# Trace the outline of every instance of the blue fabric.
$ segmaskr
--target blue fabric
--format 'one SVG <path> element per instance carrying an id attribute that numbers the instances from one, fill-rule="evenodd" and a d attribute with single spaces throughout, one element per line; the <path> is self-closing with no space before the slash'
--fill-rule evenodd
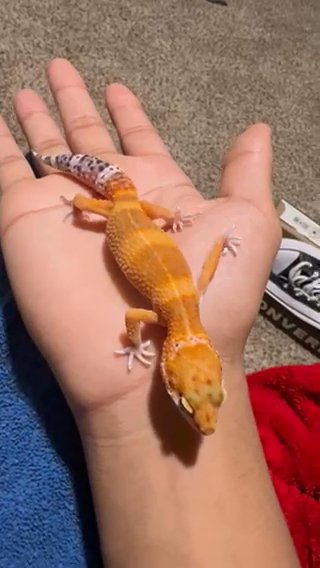
<path id="1" fill-rule="evenodd" d="M 85 464 L 79 436 L 71 413 L 48 367 L 28 335 L 21 320 L 11 293 L 2 258 L 0 253 L 0 568 L 98 568 L 102 566 L 95 520 Z"/>

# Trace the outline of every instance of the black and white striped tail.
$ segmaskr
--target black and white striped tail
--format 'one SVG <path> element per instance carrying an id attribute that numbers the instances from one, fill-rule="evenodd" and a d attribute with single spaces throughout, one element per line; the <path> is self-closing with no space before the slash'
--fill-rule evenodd
<path id="1" fill-rule="evenodd" d="M 105 185 L 110 179 L 116 175 L 122 174 L 121 170 L 118 166 L 110 164 L 96 157 L 84 154 L 64 154 L 53 156 L 45 155 L 41 155 L 34 151 L 32 151 L 33 156 L 42 162 L 51 167 L 60 171 L 71 174 L 74 177 L 84 182 L 88 185 L 92 187 L 98 192 L 104 195 L 105 193 Z"/>

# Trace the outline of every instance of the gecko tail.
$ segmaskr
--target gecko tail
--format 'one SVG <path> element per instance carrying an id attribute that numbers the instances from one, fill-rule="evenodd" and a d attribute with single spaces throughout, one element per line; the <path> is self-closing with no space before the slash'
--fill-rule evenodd
<path id="1" fill-rule="evenodd" d="M 117 175 L 121 175 L 123 173 L 118 166 L 110 164 L 96 157 L 85 154 L 63 154 L 52 156 L 46 155 L 42 155 L 33 150 L 32 151 L 32 155 L 41 162 L 57 170 L 71 175 L 75 178 L 81 181 L 101 194 L 105 195 L 105 186 L 110 179 Z"/>
<path id="2" fill-rule="evenodd" d="M 37 152 L 33 150 L 31 150 L 31 155 L 32 153 L 33 157 L 48 165 L 52 167 L 56 167 L 55 162 L 56 164 L 55 156 L 43 155 L 42 155 Z"/>

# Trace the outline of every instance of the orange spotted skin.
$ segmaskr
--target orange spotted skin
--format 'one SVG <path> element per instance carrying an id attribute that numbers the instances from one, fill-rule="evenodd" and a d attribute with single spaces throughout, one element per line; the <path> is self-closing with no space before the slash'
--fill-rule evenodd
<path id="1" fill-rule="evenodd" d="M 175 331 L 184 337 L 188 333 L 192 334 L 201 332 L 202 328 L 200 323 L 198 305 L 198 293 L 194 285 L 189 267 L 184 257 L 171 237 L 151 221 L 144 212 L 137 198 L 134 186 L 129 181 L 121 178 L 109 183 L 108 198 L 112 197 L 113 205 L 106 226 L 106 237 L 108 245 L 121 270 L 127 278 L 140 293 L 151 301 L 154 310 L 161 316 L 161 320 L 169 327 L 176 326 Z"/>
<path id="2" fill-rule="evenodd" d="M 201 322 L 199 311 L 199 294 L 194 284 L 189 266 L 172 237 L 154 224 L 144 212 L 136 196 L 134 187 L 129 180 L 124 182 L 123 177 L 113 181 L 107 195 L 112 198 L 114 204 L 106 225 L 106 236 L 108 245 L 124 275 L 141 294 L 150 300 L 153 309 L 159 316 L 161 321 L 167 328 L 167 337 L 163 345 L 161 366 L 162 374 L 169 392 L 174 398 L 174 393 L 184 397 L 192 408 L 191 421 L 204 434 L 210 434 L 215 430 L 217 410 L 224 400 L 224 393 L 221 383 L 221 367 L 219 359 Z M 180 407 L 181 411 L 188 417 L 188 411 Z M 180 406 L 179 397 L 176 403 Z"/>
<path id="3" fill-rule="evenodd" d="M 130 186 L 130 191 L 123 196 L 123 178 L 112 183 L 112 197 L 114 201 L 114 206 L 108 218 L 106 229 L 106 236 L 108 245 L 122 271 L 127 278 L 140 293 L 151 301 L 153 308 L 159 315 L 168 328 L 178 337 L 182 337 L 204 333 L 200 322 L 198 306 L 199 302 L 198 293 L 193 282 L 190 269 L 184 257 L 171 237 L 151 221 L 144 212 L 135 194 L 134 187 Z M 115 189 L 119 186 L 119 194 Z"/>
<path id="4" fill-rule="evenodd" d="M 181 332 L 186 332 L 190 326 L 196 325 L 198 310 L 198 295 L 192 280 L 191 272 L 182 254 L 171 237 L 157 226 L 147 217 L 137 199 L 129 199 L 127 200 L 115 201 L 113 209 L 108 219 L 106 234 L 108 245 L 121 269 L 131 283 L 146 297 L 151 301 L 154 308 L 168 324 L 177 317 L 180 328 L 187 327 Z M 182 317 L 182 311 L 186 313 L 191 310 L 187 317 Z M 193 318 L 189 318 L 192 312 Z"/>
<path id="5" fill-rule="evenodd" d="M 165 386 L 172 399 L 189 422 L 201 433 L 206 435 L 215 432 L 218 409 L 224 400 L 220 360 L 200 320 L 199 299 L 214 272 L 223 246 L 222 242 L 212 250 L 203 268 L 198 291 L 193 281 L 189 266 L 171 236 L 151 221 L 157 218 L 172 221 L 174 215 L 166 209 L 138 200 L 136 189 L 131 180 L 116 166 L 105 163 L 95 157 L 83 155 L 40 156 L 34 152 L 35 156 L 48 165 L 71 175 L 101 194 L 104 199 L 94 199 L 78 194 L 73 199 L 73 209 L 97 213 L 106 217 L 106 240 L 111 252 L 124 275 L 141 294 L 149 300 L 153 310 L 128 310 L 126 317 L 127 336 L 140 357 L 142 344 L 140 330 L 140 321 L 159 323 L 167 328 L 167 334 L 163 346 L 160 367 Z"/>

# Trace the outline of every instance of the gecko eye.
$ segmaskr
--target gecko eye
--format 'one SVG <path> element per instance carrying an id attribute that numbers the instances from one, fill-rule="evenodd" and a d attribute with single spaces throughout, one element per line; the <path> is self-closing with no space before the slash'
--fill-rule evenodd
<path id="1" fill-rule="evenodd" d="M 194 412 L 192 407 L 191 407 L 189 403 L 185 397 L 181 396 L 180 399 L 180 404 L 183 409 L 189 413 L 187 414 L 193 415 Z"/>

